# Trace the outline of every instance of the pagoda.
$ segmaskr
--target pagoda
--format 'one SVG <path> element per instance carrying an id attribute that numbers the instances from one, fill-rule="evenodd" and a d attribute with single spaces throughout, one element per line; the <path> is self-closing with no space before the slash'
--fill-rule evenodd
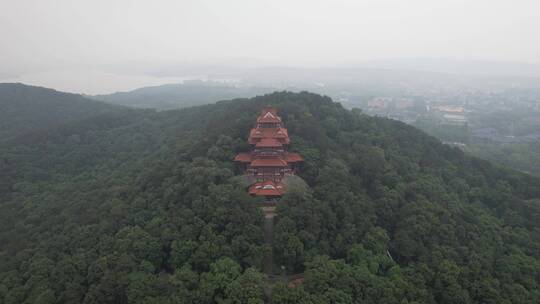
<path id="1" fill-rule="evenodd" d="M 261 112 L 257 119 L 255 127 L 250 131 L 248 142 L 251 147 L 251 151 L 246 153 L 240 153 L 234 159 L 249 181 L 249 194 L 256 196 L 263 196 L 267 198 L 279 198 L 285 193 L 285 180 L 287 176 L 294 175 L 298 170 L 303 159 L 298 153 L 288 152 L 290 141 L 287 130 L 283 125 L 281 118 L 277 114 L 277 109 L 272 107 L 265 107 Z"/>

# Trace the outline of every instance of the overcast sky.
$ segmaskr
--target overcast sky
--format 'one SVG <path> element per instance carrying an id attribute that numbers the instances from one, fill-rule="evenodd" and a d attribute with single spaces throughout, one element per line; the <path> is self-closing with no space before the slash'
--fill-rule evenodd
<path id="1" fill-rule="evenodd" d="M 0 73 L 19 73 L 41 71 L 49 69 L 91 67 L 123 63 L 237 63 L 273 65 L 328 66 L 359 63 L 366 60 L 390 58 L 437 57 L 512 61 L 540 63 L 540 1 L 458 0 L 385 0 L 361 1 L 332 0 L 327 1 L 307 0 L 177 0 L 173 1 L 101 0 L 12 0 L 0 0 Z"/>

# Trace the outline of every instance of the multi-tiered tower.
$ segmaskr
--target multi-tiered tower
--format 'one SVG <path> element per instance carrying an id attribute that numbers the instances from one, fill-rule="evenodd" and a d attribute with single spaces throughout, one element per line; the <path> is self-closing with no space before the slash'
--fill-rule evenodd
<path id="1" fill-rule="evenodd" d="M 262 110 L 260 115 L 257 119 L 256 126 L 251 130 L 248 141 L 251 146 L 251 151 L 246 153 L 241 153 L 236 156 L 235 160 L 239 165 L 250 182 L 249 193 L 258 196 L 264 196 L 269 198 L 280 197 L 285 191 L 284 179 L 289 175 L 295 174 L 303 160 L 301 156 L 297 153 L 288 152 L 288 148 L 290 141 L 287 130 L 283 125 L 281 118 L 277 114 L 277 110 L 271 107 L 267 107 Z"/>

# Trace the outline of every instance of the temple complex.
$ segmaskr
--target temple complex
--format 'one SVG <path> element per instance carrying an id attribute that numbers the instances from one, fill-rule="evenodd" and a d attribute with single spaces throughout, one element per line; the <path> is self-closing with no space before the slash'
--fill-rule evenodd
<path id="1" fill-rule="evenodd" d="M 249 192 L 251 195 L 262 196 L 269 198 L 277 198 L 283 195 L 286 189 L 284 182 L 287 176 L 295 174 L 304 160 L 299 154 L 288 151 L 290 141 L 287 130 L 283 125 L 281 118 L 277 114 L 277 109 L 270 107 L 265 107 L 257 119 L 255 127 L 250 131 L 248 142 L 251 147 L 251 151 L 246 153 L 241 153 L 236 156 L 235 160 L 250 183 Z"/>

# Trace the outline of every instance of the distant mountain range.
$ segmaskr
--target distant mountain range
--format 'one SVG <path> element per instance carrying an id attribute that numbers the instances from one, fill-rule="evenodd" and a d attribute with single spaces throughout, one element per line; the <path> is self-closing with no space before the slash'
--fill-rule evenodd
<path id="1" fill-rule="evenodd" d="M 429 72 L 444 74 L 452 74 L 497 77 L 540 77 L 540 63 L 535 63 L 504 61 L 449 58 L 392 58 L 352 62 L 344 62 L 339 64 L 315 67 L 288 65 L 271 65 L 251 59 L 248 64 L 237 60 L 229 61 L 225 60 L 220 64 L 193 64 L 187 63 L 169 64 L 146 64 L 120 63 L 110 67 L 110 71 L 118 71 L 124 74 L 145 74 L 160 77 L 189 77 L 193 75 L 204 75 L 222 78 L 232 75 L 246 75 L 258 70 L 302 70 L 306 71 L 329 70 L 381 70 Z"/>
<path id="2" fill-rule="evenodd" d="M 221 100 L 240 97 L 246 98 L 281 90 L 294 91 L 306 90 L 330 96 L 334 98 L 347 94 L 371 96 L 382 95 L 391 95 L 418 94 L 429 90 L 450 89 L 458 91 L 464 89 L 497 90 L 517 87 L 540 88 L 540 77 L 516 76 L 520 66 L 509 64 L 490 65 L 489 63 L 477 62 L 468 66 L 463 62 L 458 62 L 454 65 L 449 61 L 416 61 L 397 60 L 396 62 L 386 61 L 366 63 L 362 65 L 347 67 L 317 68 L 291 67 L 271 67 L 227 70 L 226 68 L 205 69 L 207 80 L 191 80 L 181 83 L 144 87 L 135 90 L 104 95 L 89 96 L 92 98 L 114 104 L 140 108 L 171 109 L 211 103 Z M 523 65 L 521 71 L 529 71 L 526 75 L 536 75 L 535 65 Z M 171 76 L 182 77 L 186 75 L 173 69 L 167 71 Z M 442 71 L 453 71 L 457 73 L 446 73 Z M 497 74 L 508 76 L 493 76 Z"/>
<path id="3" fill-rule="evenodd" d="M 0 74 L 0 81 L 20 82 L 55 88 L 65 91 L 98 94 L 105 92 L 97 98 L 125 105 L 127 99 L 136 98 L 139 107 L 150 107 L 171 108 L 186 103 L 185 99 L 194 95 L 189 92 L 198 90 L 196 83 L 192 83 L 187 87 L 169 87 L 124 93 L 137 88 L 166 84 L 179 83 L 187 79 L 201 79 L 220 82 L 225 81 L 219 85 L 215 83 L 212 92 L 200 100 L 231 98 L 236 95 L 248 97 L 278 88 L 295 87 L 326 94 L 328 93 L 316 89 L 321 86 L 355 86 L 367 91 L 374 87 L 388 89 L 417 88 L 422 89 L 438 86 L 478 87 L 491 89 L 516 85 L 540 87 L 540 65 L 529 63 L 427 58 L 397 58 L 336 65 L 331 67 L 270 66 L 262 64 L 243 65 L 237 62 L 219 65 L 169 64 L 144 64 L 122 63 L 111 66 L 96 67 L 92 70 L 48 71 L 9 76 Z M 108 94 L 116 91 L 125 92 L 118 94 Z M 147 98 L 155 99 L 149 104 Z M 182 92 L 171 92 L 179 88 Z"/>
<path id="4" fill-rule="evenodd" d="M 464 75 L 470 75 L 494 77 L 540 77 L 540 64 L 505 61 L 475 60 L 445 58 L 397 58 L 393 59 L 375 60 L 355 65 L 355 67 L 397 70 L 420 71 Z"/>

